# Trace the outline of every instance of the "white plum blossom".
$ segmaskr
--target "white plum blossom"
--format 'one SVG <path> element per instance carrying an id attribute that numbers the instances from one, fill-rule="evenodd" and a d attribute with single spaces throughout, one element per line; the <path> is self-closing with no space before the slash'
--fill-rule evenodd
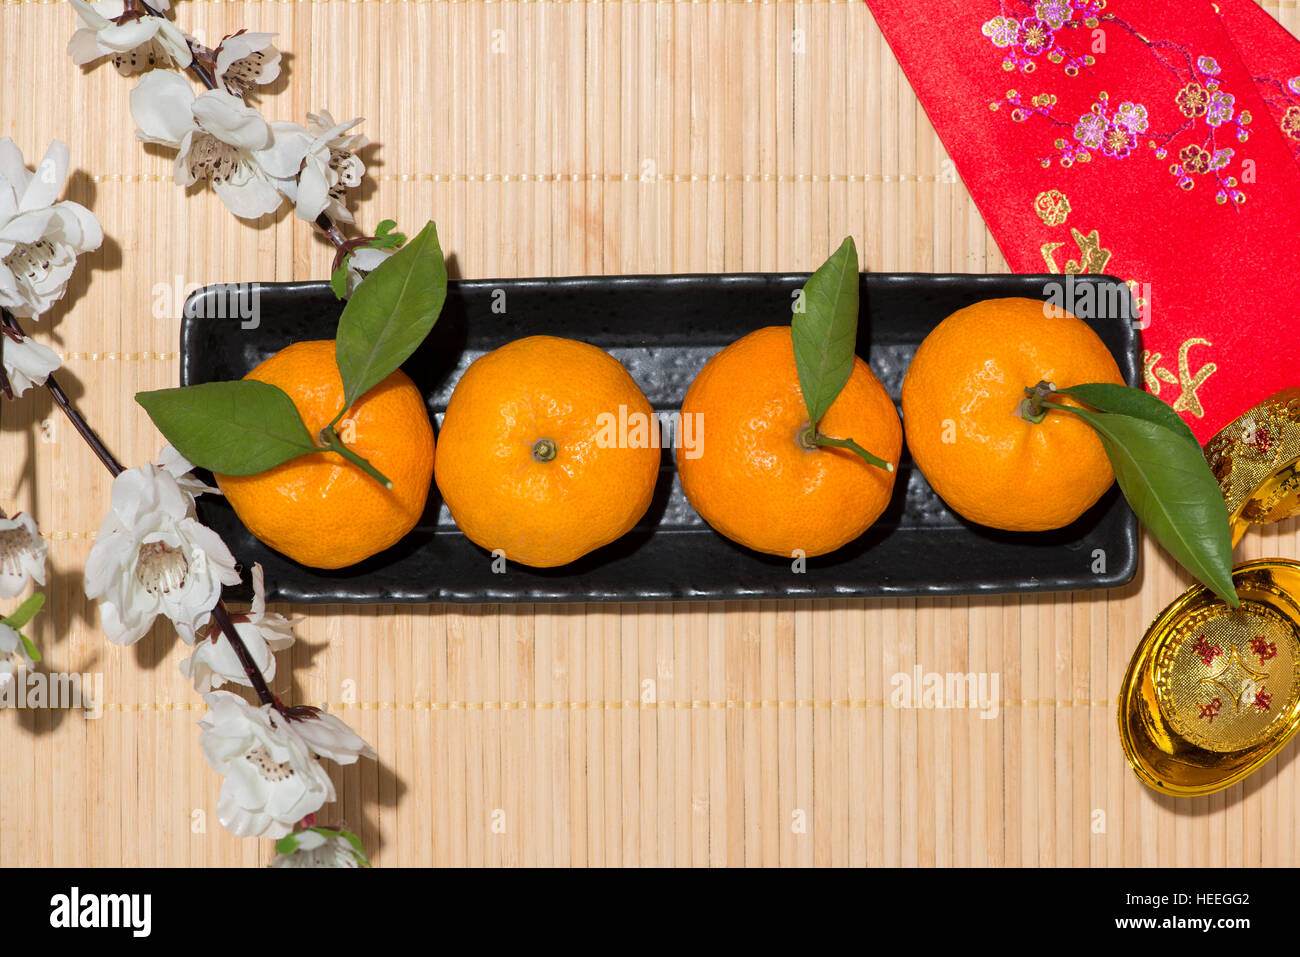
<path id="1" fill-rule="evenodd" d="M 388 258 L 394 254 L 395 249 L 380 249 L 372 247 L 358 247 L 349 257 L 347 263 L 347 290 L 350 295 L 364 278 Z"/>
<path id="2" fill-rule="evenodd" d="M 50 375 L 61 367 L 61 358 L 53 350 L 23 334 L 5 328 L 0 336 L 0 348 L 3 352 L 3 370 L 14 396 L 20 397 L 33 387 L 44 385 Z"/>
<path id="3" fill-rule="evenodd" d="M 16 597 L 33 581 L 41 585 L 45 585 L 45 571 L 48 546 L 40 534 L 36 523 L 31 516 L 24 513 L 17 513 L 11 518 L 0 518 L 0 599 L 10 599 Z"/>
<path id="4" fill-rule="evenodd" d="M 365 165 L 357 154 L 369 141 L 364 135 L 347 132 L 364 120 L 358 117 L 344 123 L 336 123 L 329 111 L 323 110 L 318 114 L 308 114 L 308 126 L 287 122 L 273 123 L 276 145 L 266 165 L 285 195 L 294 203 L 296 216 L 312 223 L 324 212 L 335 222 L 351 223 L 355 219 L 346 204 L 347 191 L 360 185 L 365 174 Z"/>
<path id="5" fill-rule="evenodd" d="M 239 218 L 254 218 L 274 212 L 283 203 L 281 194 L 262 163 L 273 156 L 274 143 L 271 125 L 253 108 L 245 105 L 241 99 L 221 90 L 209 90 L 197 95 L 187 80 L 173 73 L 155 71 L 142 78 L 130 95 L 130 107 L 139 140 L 166 146 L 178 151 L 174 166 L 174 182 L 185 187 L 208 180 L 227 207 Z"/>
<path id="6" fill-rule="evenodd" d="M 218 817 L 223 826 L 237 836 L 284 836 L 301 820 L 336 798 L 334 784 L 297 729 L 297 722 L 290 723 L 270 704 L 258 707 L 227 691 L 213 691 L 203 697 L 210 710 L 200 722 L 200 745 L 212 769 L 223 776 L 218 805 Z"/>
<path id="7" fill-rule="evenodd" d="M 36 318 L 64 295 L 78 255 L 99 248 L 104 236 L 95 216 L 81 204 L 58 200 L 69 166 L 69 148 L 58 140 L 52 143 L 34 173 L 27 169 L 22 154 L 10 138 L 0 139 L 0 307 L 19 317 Z"/>
<path id="8" fill-rule="evenodd" d="M 120 74 L 126 76 L 173 65 L 182 68 L 188 67 L 192 61 L 192 53 L 184 33 L 172 22 L 164 17 L 141 13 L 124 17 L 125 7 L 123 0 L 102 0 L 92 3 L 81 0 L 70 0 L 78 14 L 81 25 L 68 44 L 68 53 L 77 65 L 87 65 L 108 56 Z M 151 4 L 156 9 L 165 10 L 169 3 Z"/>
<path id="9" fill-rule="evenodd" d="M 87 561 L 84 584 L 87 597 L 98 600 L 104 632 L 113 643 L 130 644 L 142 638 L 160 614 L 170 619 L 183 640 L 191 644 L 220 598 L 222 586 L 239 582 L 234 559 L 218 535 L 195 518 L 194 496 L 182 488 L 170 472 L 153 464 L 123 471 L 112 483 L 112 509 L 102 524 Z"/>
<path id="10" fill-rule="evenodd" d="M 359 757 L 376 758 L 377 754 L 374 749 L 349 728 L 341 719 L 315 708 L 291 709 L 290 715 L 293 719 L 293 726 L 316 754 L 344 765 L 355 763 Z"/>
<path id="11" fill-rule="evenodd" d="M 261 564 L 255 564 L 252 573 L 254 595 L 249 613 L 230 615 L 240 639 L 266 682 L 272 682 L 276 671 L 275 653 L 292 645 L 295 639 L 292 629 L 296 622 L 275 613 L 267 613 L 263 570 Z M 196 690 L 203 695 L 229 681 L 248 687 L 252 685 L 223 630 L 214 625 L 196 641 L 194 654 L 180 663 L 181 674 L 193 681 Z"/>
<path id="12" fill-rule="evenodd" d="M 277 854 L 270 866 L 276 868 L 357 868 L 370 866 L 353 835 L 329 829 L 312 827 L 296 832 L 282 839 L 276 844 Z"/>
<path id="13" fill-rule="evenodd" d="M 241 31 L 224 38 L 213 54 L 214 77 L 219 89 L 238 97 L 242 98 L 258 86 L 272 83 L 280 75 L 281 52 L 272 44 L 277 34 Z"/>
<path id="14" fill-rule="evenodd" d="M 50 374 L 61 367 L 61 359 L 52 349 L 24 335 L 19 339 L 11 338 L 5 330 L 0 347 L 3 351 L 3 369 L 15 396 L 20 396 L 34 386 L 43 385 Z"/>
<path id="15" fill-rule="evenodd" d="M 192 474 L 194 465 L 185 458 L 171 444 L 167 444 L 160 452 L 156 462 L 159 467 L 168 472 L 176 479 L 179 486 L 193 498 L 205 493 L 221 495 L 220 490 L 203 482 Z"/>
<path id="16" fill-rule="evenodd" d="M 18 631 L 9 625 L 0 622 L 0 693 L 5 690 L 13 677 L 15 656 L 21 655 L 25 661 L 29 670 L 35 666 Z"/>
<path id="17" fill-rule="evenodd" d="M 346 205 L 346 191 L 360 186 L 365 173 L 365 166 L 357 153 L 369 143 L 367 136 L 347 132 L 364 121 L 360 117 L 338 124 L 327 110 L 322 109 L 319 114 L 307 114 L 308 130 L 314 137 L 313 146 L 299 179 L 298 207 L 308 202 L 307 212 L 318 203 L 336 221 L 350 223 L 355 220 Z M 316 216 L 303 216 L 314 221 Z"/>

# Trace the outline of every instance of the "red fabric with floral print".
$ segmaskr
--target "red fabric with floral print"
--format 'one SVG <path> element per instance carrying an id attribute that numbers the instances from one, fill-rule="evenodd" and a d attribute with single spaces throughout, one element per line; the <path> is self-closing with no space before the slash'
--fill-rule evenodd
<path id="1" fill-rule="evenodd" d="M 1300 204 L 1300 171 L 1291 148 L 1300 142 L 1283 132 L 1291 102 L 1290 69 L 1300 78 L 1300 44 L 1249 0 L 1219 4 L 1222 20 L 1209 0 L 866 0 L 1012 268 L 1020 272 L 1107 273 L 1129 281 L 1143 304 L 1144 380 L 1148 389 L 1175 407 L 1202 441 L 1271 392 L 1300 383 Z M 1249 68 L 1233 41 L 1253 44 Z"/>
<path id="2" fill-rule="evenodd" d="M 1294 155 L 1300 160 L 1300 42 L 1253 0 L 1216 0 L 1215 7 L 1239 54 L 1250 73 L 1276 124 L 1281 128 Z"/>

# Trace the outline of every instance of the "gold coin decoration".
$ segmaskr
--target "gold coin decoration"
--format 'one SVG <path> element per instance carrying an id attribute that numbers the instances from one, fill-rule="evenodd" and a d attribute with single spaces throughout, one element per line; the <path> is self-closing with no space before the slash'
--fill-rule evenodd
<path id="1" fill-rule="evenodd" d="M 1157 615 L 1133 654 L 1122 685 L 1117 716 L 1125 758 L 1143 783 L 1167 795 L 1188 796 L 1211 794 L 1240 781 L 1267 763 L 1300 731 L 1300 562 L 1280 559 L 1260 559 L 1235 566 L 1232 578 L 1241 603 L 1233 609 L 1202 584 L 1192 586 Z"/>
<path id="2" fill-rule="evenodd" d="M 1269 607 L 1256 602 L 1243 602 L 1241 609 L 1205 608 L 1180 623 L 1177 637 L 1165 644 L 1155 663 L 1155 691 L 1160 710 L 1171 727 L 1188 742 L 1210 751 L 1228 754 L 1257 746 L 1276 733 L 1279 725 L 1287 723 L 1300 693 L 1300 644 L 1293 624 Z"/>

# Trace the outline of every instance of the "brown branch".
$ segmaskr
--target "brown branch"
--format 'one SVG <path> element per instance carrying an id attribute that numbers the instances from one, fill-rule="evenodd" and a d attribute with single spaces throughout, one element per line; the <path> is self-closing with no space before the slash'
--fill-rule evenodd
<path id="1" fill-rule="evenodd" d="M 67 417 L 80 436 L 84 439 L 114 478 L 123 472 L 124 468 L 77 409 L 52 375 L 47 378 L 45 385 L 55 402 Z M 275 705 L 278 710 L 284 710 L 269 689 L 264 678 L 241 639 L 223 603 L 219 600 L 212 612 L 212 616 L 227 638 L 261 703 Z M 25 335 L 17 321 L 7 310 L 0 309 L 0 324 L 20 335 Z M 6 337 L 0 334 L 0 343 Z"/>
<path id="2" fill-rule="evenodd" d="M 4 367 L 3 361 L 6 336 L 0 335 L 0 395 L 7 399 L 11 400 L 15 398 L 7 372 Z"/>

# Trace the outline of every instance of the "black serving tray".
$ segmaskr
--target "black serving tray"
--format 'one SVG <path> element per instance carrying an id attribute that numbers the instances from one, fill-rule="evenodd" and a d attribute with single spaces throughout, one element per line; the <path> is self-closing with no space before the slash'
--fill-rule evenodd
<path id="1" fill-rule="evenodd" d="M 883 517 L 864 536 L 833 554 L 808 560 L 805 572 L 795 573 L 789 560 L 752 553 L 712 531 L 684 499 L 669 450 L 665 450 L 657 492 L 646 516 L 628 536 L 564 568 L 539 570 L 513 564 L 494 574 L 491 556 L 459 533 L 434 488 L 421 524 L 394 548 L 346 570 L 322 571 L 297 564 L 254 539 L 221 497 L 203 496 L 199 516 L 225 539 L 245 572 L 245 584 L 229 593 L 235 599 L 248 597 L 247 574 L 254 561 L 264 565 L 269 600 L 303 603 L 630 601 L 976 594 L 1108 588 L 1132 581 L 1137 565 L 1137 521 L 1115 487 L 1074 524 L 1053 533 L 1005 533 L 968 523 L 946 508 L 904 451 L 893 500 Z M 723 346 L 761 326 L 789 322 L 793 292 L 807 280 L 807 274 L 734 274 L 452 281 L 443 313 L 432 335 L 404 367 L 424 392 L 436 424 L 461 373 L 478 356 L 516 338 L 541 333 L 586 340 L 607 350 L 624 363 L 657 410 L 674 410 L 702 365 Z M 996 275 L 868 274 L 861 278 L 862 304 L 858 349 L 896 400 L 907 365 L 922 338 L 949 313 L 981 299 L 1012 296 L 1048 298 L 1048 290 L 1071 282 L 1076 304 L 1088 295 L 1095 308 L 1087 319 L 1112 351 L 1128 383 L 1138 382 L 1138 344 L 1127 287 L 1112 277 Z M 332 338 L 342 306 L 325 282 L 215 285 L 197 291 L 186 304 L 181 343 L 182 384 L 239 378 L 268 355 L 297 340 Z M 1092 571 L 1104 555 L 1104 572 Z"/>

